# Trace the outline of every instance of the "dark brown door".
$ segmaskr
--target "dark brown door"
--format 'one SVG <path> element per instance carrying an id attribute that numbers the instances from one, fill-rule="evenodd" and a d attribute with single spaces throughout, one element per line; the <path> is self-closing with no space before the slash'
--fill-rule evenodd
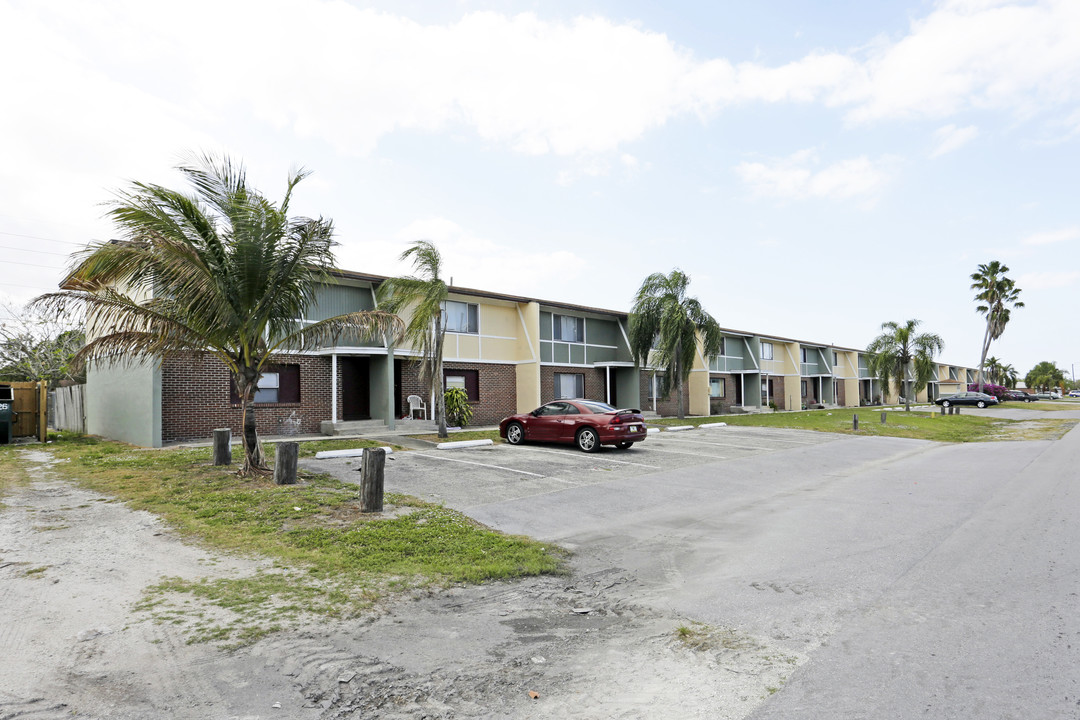
<path id="1" fill-rule="evenodd" d="M 344 357 L 339 359 L 341 378 L 342 400 L 342 417 L 344 421 L 370 419 L 369 359 L 365 357 Z"/>

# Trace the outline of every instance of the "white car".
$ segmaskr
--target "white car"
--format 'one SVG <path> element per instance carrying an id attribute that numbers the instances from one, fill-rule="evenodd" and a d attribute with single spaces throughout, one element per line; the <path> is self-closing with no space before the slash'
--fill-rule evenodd
<path id="1" fill-rule="evenodd" d="M 1069 391 L 1068 396 L 1074 398 L 1080 398 L 1080 390 L 1073 390 Z"/>

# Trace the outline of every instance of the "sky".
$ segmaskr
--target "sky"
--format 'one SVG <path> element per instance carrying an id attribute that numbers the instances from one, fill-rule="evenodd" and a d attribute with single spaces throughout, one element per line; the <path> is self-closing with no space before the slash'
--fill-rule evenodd
<path id="1" fill-rule="evenodd" d="M 0 300 L 18 305 L 55 288 L 76 250 L 118 236 L 104 216 L 107 202 L 134 180 L 184 188 L 175 167 L 193 153 L 224 153 L 245 163 L 251 185 L 280 200 L 289 171 L 304 167 L 312 173 L 294 191 L 293 213 L 334 219 L 339 268 L 383 275 L 410 273 L 398 257 L 414 240 L 432 240 L 443 254 L 446 275 L 459 286 L 624 311 L 647 275 L 679 268 L 691 276 L 690 292 L 726 328 L 855 348 L 865 348 L 886 321 L 917 320 L 944 339 L 943 363 L 977 366 L 985 324 L 975 309 L 970 274 L 994 259 L 1007 265 L 1024 302 L 990 353 L 1023 374 L 1046 359 L 1071 373 L 1080 362 L 1080 336 L 1073 322 L 1080 286 L 1080 3 L 1075 0 L 814 1 L 472 0 L 374 2 L 313 0 L 208 1 L 0 0 Z"/>

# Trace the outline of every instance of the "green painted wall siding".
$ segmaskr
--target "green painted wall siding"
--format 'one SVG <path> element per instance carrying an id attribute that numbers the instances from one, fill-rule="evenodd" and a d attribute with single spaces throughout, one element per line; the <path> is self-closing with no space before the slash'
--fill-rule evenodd
<path id="1" fill-rule="evenodd" d="M 307 320 L 322 320 L 339 315 L 359 311 L 372 310 L 375 306 L 370 288 L 364 288 L 340 285 L 324 285 L 316 288 L 316 298 L 314 306 L 309 309 L 306 315 Z"/>
<path id="2" fill-rule="evenodd" d="M 539 331 L 540 339 L 549 341 L 553 339 L 552 332 L 552 313 L 550 312 L 540 311 L 540 327 Z"/>
<path id="3" fill-rule="evenodd" d="M 586 354 L 586 363 L 593 364 L 600 362 L 607 362 L 619 360 L 630 360 L 625 357 L 620 357 L 617 349 L 609 347 L 595 347 L 591 346 L 585 346 Z"/>
<path id="4" fill-rule="evenodd" d="M 593 345 L 600 345 L 615 346 L 618 344 L 620 333 L 616 323 L 612 321 L 608 321 L 591 318 L 586 318 L 586 333 L 585 338 L 588 344 Z"/>

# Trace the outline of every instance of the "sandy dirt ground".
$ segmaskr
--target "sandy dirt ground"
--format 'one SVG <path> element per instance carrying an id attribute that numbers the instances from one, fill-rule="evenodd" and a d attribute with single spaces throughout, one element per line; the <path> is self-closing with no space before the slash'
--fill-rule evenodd
<path id="1" fill-rule="evenodd" d="M 188 643 L 184 627 L 158 623 L 136 607 L 145 590 L 163 577 L 210 578 L 255 573 L 258 562 L 215 554 L 181 542 L 157 519 L 60 480 L 51 471 L 48 453 L 26 449 L 34 480 L 3 498 L 0 529 L 0 718 L 443 718 L 743 718 L 781 685 L 811 648 L 785 646 L 782 641 L 713 628 L 687 641 L 678 634 L 680 625 L 697 630 L 691 621 L 641 604 L 641 586 L 632 573 L 619 569 L 448 589 L 394 598 L 362 620 L 334 623 L 316 619 L 236 650 Z"/>

